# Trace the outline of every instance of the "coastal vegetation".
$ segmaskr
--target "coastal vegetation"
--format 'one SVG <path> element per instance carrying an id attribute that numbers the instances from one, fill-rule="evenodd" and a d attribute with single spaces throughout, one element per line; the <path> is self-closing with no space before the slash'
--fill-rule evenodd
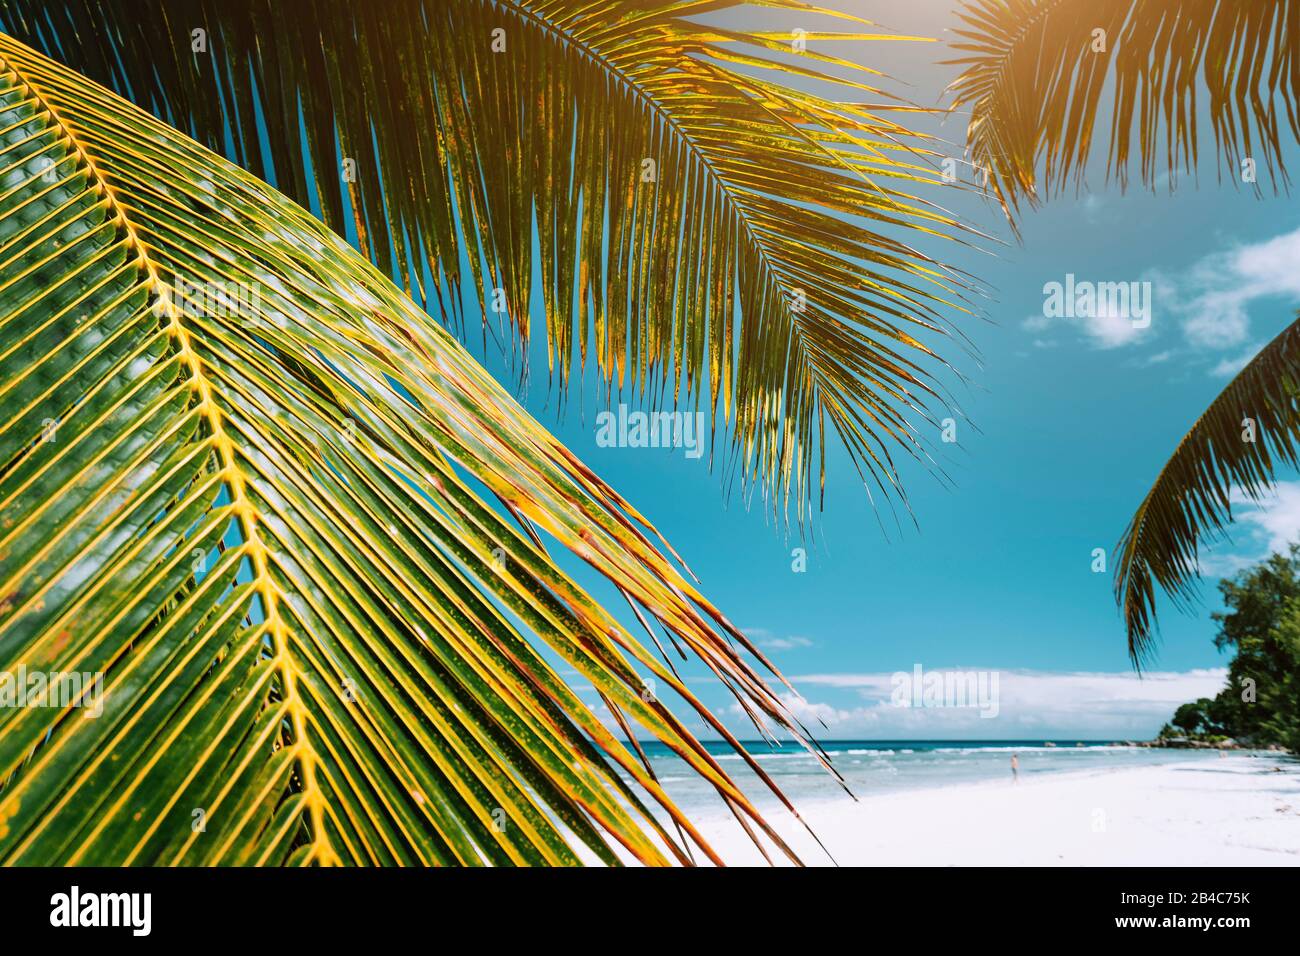
<path id="1" fill-rule="evenodd" d="M 1286 554 L 1275 553 L 1261 563 L 1218 583 L 1225 610 L 1211 615 L 1219 627 L 1213 642 L 1220 651 L 1232 651 L 1226 685 L 1214 698 L 1203 698 L 1180 705 L 1160 733 L 1160 740 L 1180 739 L 1216 743 L 1230 740 L 1241 746 L 1278 747 L 1300 753 L 1300 545 L 1292 545 Z"/>

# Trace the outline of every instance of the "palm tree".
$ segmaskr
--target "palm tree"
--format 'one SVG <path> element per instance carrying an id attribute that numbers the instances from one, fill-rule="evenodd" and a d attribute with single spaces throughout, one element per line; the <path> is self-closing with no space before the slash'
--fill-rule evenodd
<path id="1" fill-rule="evenodd" d="M 268 186 L 103 88 L 3 34 L 0 38 L 0 515 L 0 843 L 4 864 L 348 863 L 561 864 L 579 862 L 579 846 L 601 861 L 690 862 L 692 845 L 718 859 L 662 789 L 632 744 L 616 738 L 557 672 L 557 660 L 589 682 L 627 736 L 637 724 L 679 755 L 753 831 L 785 847 L 717 762 L 647 686 L 669 688 L 721 735 L 736 742 L 678 678 L 554 563 L 544 533 L 615 580 L 654 640 L 658 631 L 706 663 L 755 718 L 807 738 L 744 654 L 758 652 L 663 556 L 641 516 L 540 427 L 448 335 L 339 238 Z"/>
<path id="2" fill-rule="evenodd" d="M 955 106 L 970 109 L 968 143 L 973 163 L 988 171 L 988 184 L 1009 216 L 1081 179 L 1096 138 L 1098 116 L 1111 116 L 1109 136 L 1103 138 L 1108 173 L 1126 185 L 1130 159 L 1135 152 L 1143 183 L 1154 187 L 1158 176 L 1192 168 L 1198 159 L 1197 94 L 1204 88 L 1217 152 L 1233 180 L 1254 183 L 1265 170 L 1275 189 L 1287 182 L 1282 149 L 1300 134 L 1300 7 L 1285 0 L 1197 0 L 1175 4 L 1154 0 L 971 0 L 963 10 L 963 74 L 954 82 Z M 1256 500 L 1272 482 L 1279 465 L 1296 466 L 1300 437 L 1300 321 L 1268 343 L 1189 429 L 1143 500 L 1117 546 L 1116 595 L 1125 622 L 1131 659 L 1138 667 L 1153 653 L 1156 584 L 1182 605 L 1195 596 L 1200 539 L 1219 534 L 1231 519 L 1230 494 L 1235 487 Z"/>

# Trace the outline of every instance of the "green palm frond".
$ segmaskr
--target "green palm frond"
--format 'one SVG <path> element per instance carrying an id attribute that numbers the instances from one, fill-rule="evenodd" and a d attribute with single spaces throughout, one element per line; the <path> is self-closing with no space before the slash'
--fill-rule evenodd
<path id="1" fill-rule="evenodd" d="M 679 695 L 713 728 L 726 732 L 684 685 L 550 559 L 542 531 L 616 581 L 648 628 L 661 628 L 706 663 L 756 718 L 801 732 L 743 655 L 754 650 L 651 543 L 645 521 L 541 428 L 439 327 L 318 221 L 262 183 L 111 93 L 6 36 L 0 36 L 0 637 L 0 819 L 0 862 L 52 864 L 575 863 L 579 845 L 612 864 L 616 845 L 647 864 L 686 859 L 698 835 L 631 751 L 555 672 L 560 659 L 605 699 L 619 725 L 638 726 L 681 756 L 737 814 L 778 841 L 718 763 L 647 686 L 650 681 Z M 18 673 L 70 675 L 43 697 L 14 698 Z"/>
<path id="2" fill-rule="evenodd" d="M 913 244 L 957 238 L 963 230 L 947 213 L 914 193 L 939 181 L 934 144 L 906 126 L 919 110 L 881 92 L 878 73 L 822 52 L 839 40 L 911 40 L 870 32 L 818 31 L 827 13 L 797 0 L 763 0 L 789 17 L 788 32 L 734 31 L 715 25 L 754 16 L 741 0 L 402 0 L 352 4 L 307 0 L 2 0 L 0 18 L 14 35 L 115 90 L 313 208 L 339 233 L 354 222 L 361 248 L 386 272 L 403 275 L 414 298 L 463 333 L 467 287 L 491 323 L 509 323 L 528 351 L 531 302 L 543 307 L 551 378 L 562 387 L 577 363 L 593 362 L 606 384 L 653 406 L 702 402 L 731 442 L 725 467 L 802 519 L 823 476 L 827 426 L 841 438 L 867 485 L 902 501 L 895 455 L 911 455 L 927 466 L 928 408 L 958 409 L 939 378 L 947 364 L 931 349 L 953 332 L 947 314 L 965 311 L 967 283 Z"/>
<path id="3" fill-rule="evenodd" d="M 1231 518 L 1231 495 L 1235 488 L 1257 501 L 1272 483 L 1278 466 L 1296 466 L 1300 459 L 1300 320 L 1280 333 L 1238 374 L 1185 435 L 1137 511 L 1117 547 L 1116 592 L 1128 632 L 1130 655 L 1136 665 L 1149 656 L 1152 649 L 1156 583 L 1182 603 L 1193 596 L 1199 572 L 1199 545 L 1203 537 L 1219 535 Z"/>
<path id="4" fill-rule="evenodd" d="M 1081 177 L 1097 138 L 1108 159 L 1108 173 L 1125 184 L 1131 155 L 1136 151 L 1143 183 L 1153 184 L 1158 175 L 1192 169 L 1198 158 L 1198 88 L 1204 87 L 1215 145 L 1233 180 L 1240 181 L 1243 160 L 1249 159 L 1276 184 L 1287 181 L 1282 155 L 1286 134 L 1300 140 L 1300 7 L 1288 0 L 1018 0 L 968 0 L 960 15 L 969 29 L 956 32 L 967 41 L 953 45 L 968 55 L 953 61 L 966 69 L 952 85 L 955 108 L 969 108 L 968 148 L 973 163 L 988 171 L 988 184 L 1011 216 L 1021 203 L 1059 191 Z M 1104 31 L 1104 52 L 1094 51 L 1097 30 Z M 1098 116 L 1110 116 L 1110 129 L 1097 129 Z"/>

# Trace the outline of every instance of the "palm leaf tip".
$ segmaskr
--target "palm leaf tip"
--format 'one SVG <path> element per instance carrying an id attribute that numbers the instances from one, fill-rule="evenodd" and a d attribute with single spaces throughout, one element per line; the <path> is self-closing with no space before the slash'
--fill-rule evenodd
<path id="1" fill-rule="evenodd" d="M 737 0 L 704 3 L 561 0 L 400 0 L 380 6 L 267 0 L 102 2 L 89 9 L 79 0 L 4 0 L 3 13 L 15 35 L 162 116 L 188 122 L 199 140 L 261 176 L 264 170 L 298 203 L 317 202 L 336 232 L 354 217 L 361 245 L 386 274 L 402 274 L 415 298 L 462 333 L 470 299 L 525 341 L 538 333 L 530 305 L 540 301 L 554 380 L 562 390 L 573 368 L 587 366 L 647 404 L 704 406 L 730 451 L 723 466 L 802 520 L 824 478 L 823 438 L 840 438 L 870 485 L 893 497 L 901 481 L 882 446 L 918 453 L 907 420 L 916 404 L 943 401 L 944 360 L 919 344 L 941 342 L 967 308 L 965 283 L 921 249 L 963 237 L 965 227 L 922 195 L 937 175 L 934 143 L 905 126 L 911 108 L 879 89 L 877 72 L 833 56 L 838 39 L 890 40 L 878 34 L 825 34 L 815 29 L 826 10 L 792 0 L 771 0 L 792 29 L 767 33 L 717 27 L 745 5 Z M 171 33 L 192 22 L 208 31 L 203 54 L 190 52 L 187 34 Z M 795 27 L 807 45 L 794 56 Z M 338 157 L 353 161 L 341 178 Z"/>
<path id="2" fill-rule="evenodd" d="M 1287 0 L 1240 3 L 1224 0 L 1171 4 L 1158 0 L 967 0 L 960 13 L 964 26 L 953 48 L 963 55 L 948 62 L 965 67 L 951 87 L 955 108 L 969 108 L 968 147 L 973 160 L 989 172 L 989 185 L 1012 218 L 1023 200 L 1031 204 L 1082 179 L 1096 143 L 1104 143 L 1108 174 L 1126 185 L 1131 164 L 1136 161 L 1142 182 L 1153 187 L 1161 176 L 1191 171 L 1198 159 L 1198 94 L 1208 94 L 1210 124 L 1222 177 L 1256 191 L 1266 174 L 1275 189 L 1289 186 L 1284 160 L 1284 131 L 1300 139 L 1300 116 L 1294 108 L 1300 86 L 1293 64 L 1300 53 L 1300 11 Z"/>
<path id="3" fill-rule="evenodd" d="M 738 634 L 653 545 L 636 515 L 537 424 L 441 329 L 316 220 L 260 182 L 74 72 L 0 34 L 0 398 L 7 413 L 0 427 L 0 669 L 103 675 L 102 714 L 83 720 L 73 706 L 0 708 L 0 861 L 21 864 L 571 864 L 581 844 L 602 861 L 687 862 L 690 843 L 717 857 L 638 760 L 557 675 L 541 652 L 547 647 L 639 727 L 677 753 L 765 838 L 784 846 L 716 761 L 664 704 L 641 693 L 646 674 L 716 723 L 685 686 L 553 562 L 524 527 L 550 536 L 616 579 L 642 615 L 697 655 L 759 715 L 802 733 L 776 696 L 728 639 Z M 505 501 L 519 522 L 484 503 L 481 487 Z"/>
<path id="4" fill-rule="evenodd" d="M 1184 436 L 1143 501 L 1118 544 L 1115 593 L 1126 628 L 1131 659 L 1139 665 L 1154 653 L 1157 587 L 1182 607 L 1194 600 L 1200 571 L 1199 548 L 1205 541 L 1220 538 L 1231 521 L 1234 492 L 1259 501 L 1273 482 L 1278 468 L 1297 466 L 1300 435 L 1300 416 L 1296 397 L 1300 392 L 1300 320 L 1285 328 L 1242 369 Z"/>

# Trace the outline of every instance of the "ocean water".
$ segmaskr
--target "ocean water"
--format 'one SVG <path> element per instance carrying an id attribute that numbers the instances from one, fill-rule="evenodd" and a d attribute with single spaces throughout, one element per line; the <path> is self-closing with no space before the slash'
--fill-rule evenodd
<path id="1" fill-rule="evenodd" d="M 1064 740 L 1047 742 L 1039 741 L 897 741 L 847 740 L 821 741 L 822 748 L 843 780 L 843 787 L 807 750 L 792 744 L 771 745 L 762 741 L 748 741 L 743 744 L 757 764 L 790 799 L 799 803 L 845 796 L 845 786 L 857 796 L 984 782 L 1011 782 L 1010 756 L 1017 755 L 1021 781 L 1074 771 L 1099 771 L 1220 758 L 1217 751 L 1179 750 L 1117 746 L 1112 742 Z M 722 806 L 714 790 L 690 770 L 682 759 L 657 742 L 644 742 L 652 768 L 667 792 L 685 810 L 716 809 Z M 756 803 L 770 803 L 764 784 L 733 749 L 724 742 L 707 741 L 705 747 Z"/>

